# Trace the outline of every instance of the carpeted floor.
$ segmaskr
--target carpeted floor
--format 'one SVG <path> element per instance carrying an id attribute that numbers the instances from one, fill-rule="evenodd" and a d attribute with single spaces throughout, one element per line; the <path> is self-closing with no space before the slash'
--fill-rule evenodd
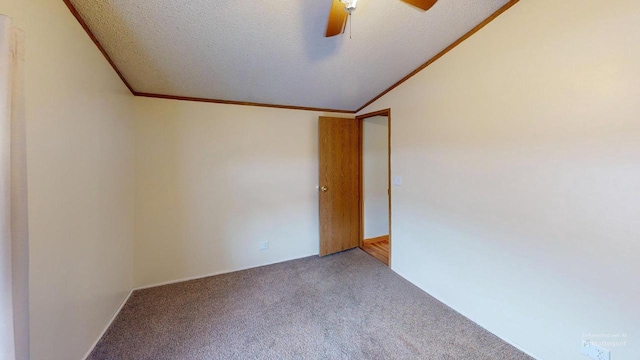
<path id="1" fill-rule="evenodd" d="M 359 248 L 323 258 L 312 257 L 269 266 L 134 292 L 115 321 L 88 359 L 395 359 L 532 359 L 433 298 L 394 273 L 387 267 Z"/>

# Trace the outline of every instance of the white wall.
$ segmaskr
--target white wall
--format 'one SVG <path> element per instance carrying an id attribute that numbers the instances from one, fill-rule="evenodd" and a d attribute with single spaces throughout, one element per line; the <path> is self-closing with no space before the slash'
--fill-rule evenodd
<path id="1" fill-rule="evenodd" d="M 13 60 L 11 56 L 12 32 L 10 19 L 0 15 L 0 358 L 15 358 L 17 343 L 14 334 L 14 304 L 13 287 L 14 281 L 12 257 L 13 243 L 11 229 L 11 150 L 11 130 L 12 126 L 11 111 L 12 87 L 12 66 Z"/>
<path id="2" fill-rule="evenodd" d="M 377 116 L 369 118 L 363 120 L 363 184 L 364 206 L 364 238 L 368 239 L 383 236 L 389 234 L 388 159 L 388 116 Z"/>
<path id="3" fill-rule="evenodd" d="M 439 60 L 361 112 L 392 108 L 392 175 L 403 176 L 403 187 L 393 187 L 393 269 L 437 298 L 493 332 L 542 359 L 577 360 L 586 359 L 578 352 L 584 334 L 627 334 L 626 346 L 610 347 L 613 359 L 637 359 L 640 353 L 640 155 L 640 2 L 636 0 L 600 1 L 568 0 L 522 1 Z"/>
<path id="4" fill-rule="evenodd" d="M 186 278 L 231 271 L 318 254 L 318 223 L 318 117 L 323 113 L 142 98 L 136 98 L 136 179 L 135 282 L 138 287 Z M 271 247 L 266 251 L 259 250 L 259 241 L 269 241 Z"/>
<path id="5" fill-rule="evenodd" d="M 14 25 L 26 31 L 25 98 L 26 102 L 28 181 L 29 191 L 31 360 L 80 359 L 89 349 L 132 287 L 134 170 L 133 157 L 133 98 L 62 1 L 34 0 L 0 0 L 0 12 L 14 18 Z"/>

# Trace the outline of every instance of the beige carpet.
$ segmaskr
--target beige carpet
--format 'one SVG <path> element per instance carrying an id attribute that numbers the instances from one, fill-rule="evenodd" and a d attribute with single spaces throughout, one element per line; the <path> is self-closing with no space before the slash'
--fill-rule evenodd
<path id="1" fill-rule="evenodd" d="M 438 301 L 397 275 L 384 265 L 359 249 L 322 258 L 312 257 L 269 266 L 135 292 L 88 359 L 375 359 L 531 359 L 524 354 Z"/>

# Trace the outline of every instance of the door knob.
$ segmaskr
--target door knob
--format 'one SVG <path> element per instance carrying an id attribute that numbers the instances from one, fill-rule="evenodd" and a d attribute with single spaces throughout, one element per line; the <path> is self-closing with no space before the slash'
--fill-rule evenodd
<path id="1" fill-rule="evenodd" d="M 325 186 L 323 186 L 319 189 L 323 192 L 327 192 L 328 190 L 329 189 Z"/>

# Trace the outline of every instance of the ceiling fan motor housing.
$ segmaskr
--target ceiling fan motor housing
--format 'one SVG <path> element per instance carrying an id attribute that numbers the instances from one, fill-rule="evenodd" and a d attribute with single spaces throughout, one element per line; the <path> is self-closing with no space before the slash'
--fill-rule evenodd
<path id="1" fill-rule="evenodd" d="M 356 9 L 357 0 L 341 0 L 341 1 L 345 6 L 346 10 L 350 13 Z"/>

